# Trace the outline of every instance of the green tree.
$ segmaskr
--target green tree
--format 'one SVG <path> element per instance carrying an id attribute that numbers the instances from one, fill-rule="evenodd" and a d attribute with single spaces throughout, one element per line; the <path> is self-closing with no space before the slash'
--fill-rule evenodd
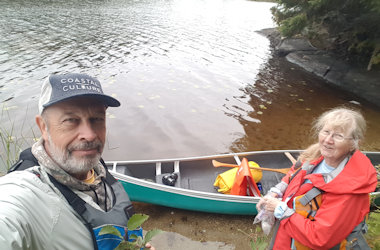
<path id="1" fill-rule="evenodd" d="M 374 66 L 380 68 L 380 0 L 277 0 L 277 6 L 272 8 L 273 18 L 278 25 L 282 35 L 286 37 L 293 37 L 300 36 L 308 38 L 314 46 L 319 48 L 333 51 L 352 62 L 365 63 L 370 71 Z"/>

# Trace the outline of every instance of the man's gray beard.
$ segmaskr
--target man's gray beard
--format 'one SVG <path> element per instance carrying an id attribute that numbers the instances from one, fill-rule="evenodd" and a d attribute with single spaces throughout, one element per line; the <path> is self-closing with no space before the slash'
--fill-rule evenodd
<path id="1" fill-rule="evenodd" d="M 84 174 L 91 170 L 98 164 L 101 157 L 101 151 L 103 147 L 102 142 L 98 141 L 79 143 L 75 145 L 70 145 L 63 151 L 56 146 L 49 135 L 48 139 L 49 141 L 49 149 L 52 159 L 65 171 L 70 174 Z M 74 157 L 70 152 L 74 149 L 91 149 L 94 148 L 98 148 L 99 152 L 96 156 L 92 157 L 85 157 L 79 160 Z"/>

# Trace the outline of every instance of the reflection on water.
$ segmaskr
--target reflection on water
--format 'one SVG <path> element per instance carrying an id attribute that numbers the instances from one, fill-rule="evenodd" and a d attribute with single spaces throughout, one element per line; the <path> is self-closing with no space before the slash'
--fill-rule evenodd
<path id="1" fill-rule="evenodd" d="M 268 61 L 265 68 L 258 75 L 257 79 L 253 85 L 249 85 L 242 89 L 243 94 L 236 99 L 248 99 L 247 101 L 252 110 L 244 113 L 244 115 L 235 115 L 244 128 L 244 135 L 235 141 L 231 147 L 231 151 L 238 152 L 250 150 L 288 149 L 305 148 L 312 143 L 318 142 L 316 136 L 310 131 L 312 122 L 324 111 L 333 107 L 344 105 L 362 111 L 367 120 L 368 126 L 367 136 L 362 145 L 362 149 L 369 150 L 378 151 L 380 147 L 378 132 L 380 128 L 380 114 L 379 109 L 352 95 L 330 86 L 309 74 L 296 68 L 281 58 L 275 56 Z"/>
<path id="2" fill-rule="evenodd" d="M 364 148 L 368 150 L 380 150 L 380 111 L 362 100 L 335 88 L 274 56 L 268 40 L 256 32 L 261 29 L 273 27 L 269 8 L 274 4 L 242 0 L 89 0 L 2 0 L 0 24 L 0 125 L 14 131 L 20 137 L 19 142 L 33 142 L 32 138 L 38 135 L 34 120 L 41 81 L 50 73 L 83 72 L 96 76 L 103 84 L 105 92 L 113 95 L 121 101 L 123 107 L 107 109 L 108 138 L 104 156 L 105 160 L 120 160 L 186 157 L 238 151 L 303 148 L 311 142 L 309 134 L 310 124 L 315 117 L 325 110 L 342 104 L 355 106 L 361 109 L 368 121 L 368 133 Z M 207 235 L 217 242 L 224 238 L 225 231 L 221 230 L 222 235 Z M 216 217 L 211 219 L 225 225 L 229 219 Z M 193 220 L 211 222 L 210 218 L 194 216 Z M 239 245 L 241 233 L 229 241 Z M 158 217 L 153 219 L 162 224 L 167 217 Z M 349 102 L 361 102 L 360 106 Z"/>

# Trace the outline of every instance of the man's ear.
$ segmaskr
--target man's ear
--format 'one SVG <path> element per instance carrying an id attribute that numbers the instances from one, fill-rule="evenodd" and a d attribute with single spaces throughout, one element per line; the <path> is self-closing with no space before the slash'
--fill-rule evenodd
<path id="1" fill-rule="evenodd" d="M 48 129 L 47 125 L 45 121 L 41 115 L 37 115 L 36 118 L 36 122 L 40 130 L 41 134 L 42 137 L 44 141 L 48 141 Z"/>

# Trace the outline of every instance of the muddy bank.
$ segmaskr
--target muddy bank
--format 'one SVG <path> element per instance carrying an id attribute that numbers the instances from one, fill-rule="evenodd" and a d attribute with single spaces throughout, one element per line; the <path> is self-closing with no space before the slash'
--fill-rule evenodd
<path id="1" fill-rule="evenodd" d="M 332 53 L 313 47 L 307 40 L 299 38 L 291 38 L 281 39 L 279 32 L 274 28 L 266 29 L 257 32 L 269 38 L 276 54 L 285 58 L 290 62 L 297 65 L 307 71 L 323 79 L 328 83 L 338 87 L 346 91 L 353 93 L 361 99 L 380 107 L 380 71 L 367 71 L 364 67 L 360 68 L 345 61 L 340 59 Z"/>
<path id="2" fill-rule="evenodd" d="M 194 250 L 250 250 L 250 237 L 247 235 L 255 235 L 256 229 L 256 225 L 253 224 L 254 216 L 228 215 L 197 212 L 165 207 L 142 203 L 134 202 L 135 209 L 140 213 L 148 214 L 150 216 L 148 221 L 143 226 L 145 230 L 150 230 L 156 228 L 163 230 L 163 232 L 151 240 L 157 250 L 175 250 L 179 249 Z"/>

